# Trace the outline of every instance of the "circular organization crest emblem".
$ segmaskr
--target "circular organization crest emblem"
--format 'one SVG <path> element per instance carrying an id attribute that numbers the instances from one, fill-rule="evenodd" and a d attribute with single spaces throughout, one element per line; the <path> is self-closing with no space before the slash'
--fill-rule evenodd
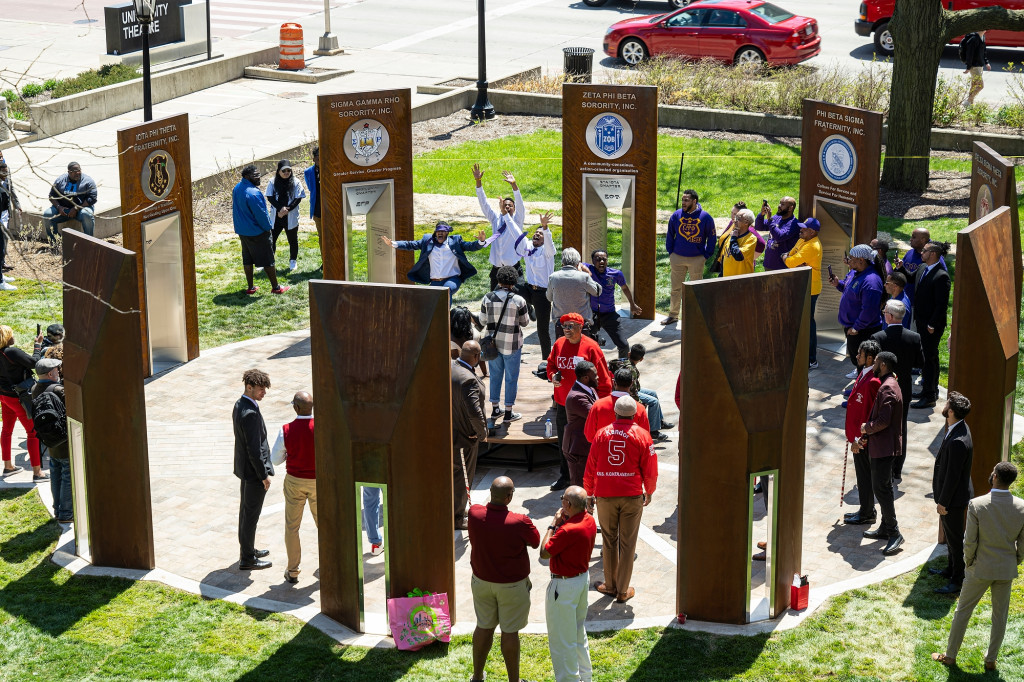
<path id="1" fill-rule="evenodd" d="M 837 134 L 826 137 L 820 149 L 819 162 L 821 170 L 834 185 L 841 185 L 848 183 L 855 174 L 857 167 L 857 157 L 852 145 L 846 137 Z"/>
<path id="2" fill-rule="evenodd" d="M 589 148 L 596 156 L 606 159 L 617 159 L 628 152 L 632 143 L 632 131 L 630 125 L 622 116 L 612 113 L 604 113 L 596 116 L 589 122 L 585 134 Z"/>
<path id="3" fill-rule="evenodd" d="M 173 188 L 176 177 L 175 163 L 170 153 L 162 148 L 149 153 L 142 165 L 140 177 L 140 182 L 144 196 L 151 201 L 156 202 L 164 200 Z"/>
<path id="4" fill-rule="evenodd" d="M 981 218 L 990 213 L 993 209 L 994 202 L 991 187 L 987 184 L 982 184 L 979 189 L 976 199 L 976 220 Z"/>
<path id="5" fill-rule="evenodd" d="M 344 148 L 347 158 L 354 163 L 367 166 L 372 166 L 383 160 L 390 148 L 390 136 L 386 128 L 378 121 L 371 119 L 361 119 L 352 124 L 349 128 L 345 136 L 347 143 Z"/>

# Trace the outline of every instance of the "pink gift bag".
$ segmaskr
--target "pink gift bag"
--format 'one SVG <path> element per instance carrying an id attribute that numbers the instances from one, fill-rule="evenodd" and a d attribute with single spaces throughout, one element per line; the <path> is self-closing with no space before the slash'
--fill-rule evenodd
<path id="1" fill-rule="evenodd" d="M 435 641 L 450 642 L 451 626 L 447 593 L 433 594 L 416 589 L 403 598 L 387 599 L 387 611 L 392 635 L 399 650 L 415 651 Z"/>

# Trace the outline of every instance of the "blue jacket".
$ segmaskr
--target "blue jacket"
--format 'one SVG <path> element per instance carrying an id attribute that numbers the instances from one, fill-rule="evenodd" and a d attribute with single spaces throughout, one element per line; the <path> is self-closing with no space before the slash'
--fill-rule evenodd
<path id="1" fill-rule="evenodd" d="M 234 230 L 237 234 L 245 236 L 256 236 L 272 230 L 272 225 L 268 213 L 266 200 L 260 188 L 244 177 L 232 190 L 232 209 Z"/>
<path id="2" fill-rule="evenodd" d="M 308 193 L 311 219 L 315 216 L 314 212 L 318 202 L 319 196 L 319 187 L 316 176 L 316 168 L 315 165 L 304 170 L 304 178 Z"/>
<path id="3" fill-rule="evenodd" d="M 407 274 L 407 278 L 414 283 L 425 284 L 430 284 L 430 270 L 429 255 L 436 244 L 433 233 L 424 235 L 419 241 L 394 241 L 395 248 L 402 250 L 420 250 L 420 256 L 413 267 Z M 450 235 L 447 239 L 448 246 L 456 257 L 459 266 L 461 282 L 477 274 L 477 270 L 470 264 L 464 253 L 482 249 L 485 245 L 475 240 L 467 243 L 460 235 Z"/>
<path id="4" fill-rule="evenodd" d="M 717 237 L 714 219 L 697 203 L 695 210 L 688 213 L 681 209 L 676 210 L 670 217 L 666 237 L 666 249 L 669 254 L 673 253 L 685 257 L 693 257 L 700 256 L 707 259 L 713 255 Z"/>

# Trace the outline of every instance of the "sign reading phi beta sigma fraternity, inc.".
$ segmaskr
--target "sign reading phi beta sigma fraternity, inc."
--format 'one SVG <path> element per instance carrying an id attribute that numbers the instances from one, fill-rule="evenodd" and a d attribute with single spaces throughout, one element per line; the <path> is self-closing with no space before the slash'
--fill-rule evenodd
<path id="1" fill-rule="evenodd" d="M 325 279 L 387 283 L 404 283 L 413 263 L 411 251 L 396 252 L 381 239 L 413 240 L 412 138 L 411 133 L 411 93 L 409 89 L 323 95 L 318 97 L 321 221 L 323 270 Z M 361 265 L 364 253 L 366 265 L 363 272 Z"/>
<path id="2" fill-rule="evenodd" d="M 137 268 L 142 331 L 142 350 L 144 377 L 199 357 L 198 324 L 188 114 L 180 114 L 118 130 L 118 142 L 123 240 L 125 248 L 137 254 Z"/>
<path id="3" fill-rule="evenodd" d="M 121 55 L 142 50 L 142 42 L 144 26 L 138 19 L 133 1 L 104 8 L 107 54 Z M 184 40 L 184 27 L 181 18 L 180 6 L 191 4 L 191 0 L 159 0 L 155 3 L 153 20 L 150 25 L 149 32 L 150 48 Z"/>
<path id="4" fill-rule="evenodd" d="M 824 285 L 816 304 L 815 317 L 819 330 L 837 329 L 840 293 L 826 282 L 830 266 L 836 277 L 842 279 L 848 271 L 843 259 L 852 245 L 870 242 L 876 236 L 882 123 L 883 115 L 877 112 L 806 99 L 803 103 L 802 143 L 799 202 L 799 217 L 816 217 L 822 225 L 819 234 L 823 255 L 821 275 Z"/>
<path id="5" fill-rule="evenodd" d="M 969 214 L 969 224 L 973 224 L 998 208 L 1004 206 L 1011 207 L 1010 215 L 1011 225 L 1012 251 L 1017 315 L 1020 316 L 1020 304 L 1024 266 L 1022 266 L 1021 247 L 1014 165 L 982 142 L 973 142 L 972 171 Z"/>
<path id="6" fill-rule="evenodd" d="M 645 320 L 654 318 L 655 270 L 658 91 L 656 86 L 622 86 L 565 83 L 563 90 L 563 246 L 577 248 L 585 261 L 590 261 L 592 251 L 609 249 L 609 240 L 616 241 L 616 231 L 621 235 L 621 263 L 611 259 L 611 265 L 621 269 Z M 614 229 L 615 222 L 620 222 L 622 228 Z"/>

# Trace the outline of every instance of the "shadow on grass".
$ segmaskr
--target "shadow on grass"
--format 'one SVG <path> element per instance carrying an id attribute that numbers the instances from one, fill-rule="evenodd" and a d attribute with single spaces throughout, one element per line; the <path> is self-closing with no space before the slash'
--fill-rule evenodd
<path id="1" fill-rule="evenodd" d="M 258 301 L 257 297 L 246 294 L 244 290 L 218 294 L 213 296 L 212 300 L 215 305 L 229 307 L 246 307 Z"/>
<path id="2" fill-rule="evenodd" d="M 764 634 L 748 637 L 721 637 L 705 633 L 694 633 L 673 629 L 664 631 L 654 646 L 646 655 L 633 674 L 627 679 L 631 682 L 645 682 L 689 680 L 707 680 L 732 679 L 748 671 L 762 654 L 769 639 L 769 634 Z"/>
<path id="3" fill-rule="evenodd" d="M 918 618 L 935 621 L 944 619 L 955 609 L 958 595 L 943 595 L 934 593 L 934 589 L 944 585 L 949 581 L 941 576 L 931 575 L 928 571 L 929 567 L 945 568 L 947 560 L 944 556 L 921 566 L 917 569 L 917 575 L 910 592 L 903 602 L 904 606 L 910 607 Z"/>
<path id="4" fill-rule="evenodd" d="M 59 536 L 59 529 L 55 533 L 54 522 L 40 525 L 33 529 L 23 531 L 0 545 L 0 560 L 13 564 L 19 564 L 23 562 L 30 556 L 51 543 Z"/>

